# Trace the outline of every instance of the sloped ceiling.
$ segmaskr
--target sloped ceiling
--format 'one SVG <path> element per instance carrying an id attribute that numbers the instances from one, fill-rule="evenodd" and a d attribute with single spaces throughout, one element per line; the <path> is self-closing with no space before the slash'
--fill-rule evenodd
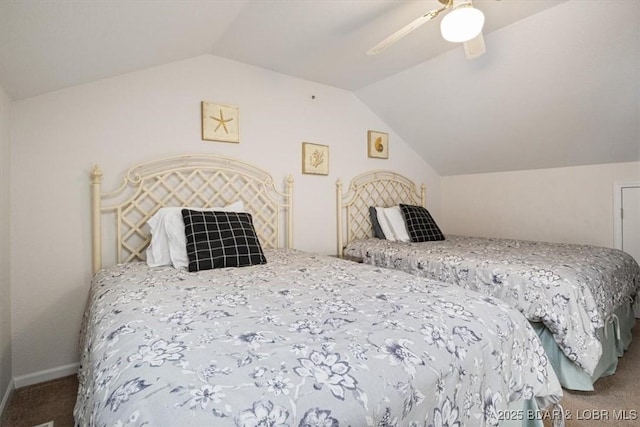
<path id="1" fill-rule="evenodd" d="M 376 57 L 365 56 L 367 49 L 414 18 L 441 5 L 435 0 L 411 1 L 376 0 L 306 1 L 252 0 L 220 1 L 177 0 L 173 1 L 53 1 L 0 0 L 0 85 L 15 100 L 207 53 L 352 91 L 442 175 L 640 160 L 638 81 L 640 3 L 635 0 L 476 0 L 474 4 L 486 13 L 485 36 L 488 53 L 473 61 L 465 60 L 461 47 L 443 41 L 439 33 L 439 21 L 428 23 Z"/>
<path id="2" fill-rule="evenodd" d="M 357 95 L 422 156 L 440 175 L 449 175 L 558 167 L 640 160 L 640 1 L 570 1 L 485 36 L 488 53 L 470 62 L 452 51 L 356 91 Z"/>

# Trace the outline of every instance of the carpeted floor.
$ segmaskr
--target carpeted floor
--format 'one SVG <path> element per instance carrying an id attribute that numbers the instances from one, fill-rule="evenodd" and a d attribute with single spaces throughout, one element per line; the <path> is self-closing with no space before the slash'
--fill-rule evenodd
<path id="1" fill-rule="evenodd" d="M 73 413 L 78 385 L 77 377 L 75 375 L 17 389 L 13 392 L 4 417 L 3 427 L 31 427 L 50 421 L 54 421 L 54 427 L 74 427 Z"/>
<path id="2" fill-rule="evenodd" d="M 618 370 L 615 375 L 603 378 L 596 382 L 594 392 L 575 392 L 565 391 L 562 403 L 567 416 L 566 427 L 640 427 L 640 324 L 633 329 L 634 337 L 630 348 L 619 363 Z M 2 427 L 30 427 L 54 420 L 54 427 L 74 427 L 72 413 L 78 385 L 76 376 L 70 376 L 56 380 L 19 389 L 12 395 Z M 545 426 L 552 426 L 549 421 L 545 419 Z"/>

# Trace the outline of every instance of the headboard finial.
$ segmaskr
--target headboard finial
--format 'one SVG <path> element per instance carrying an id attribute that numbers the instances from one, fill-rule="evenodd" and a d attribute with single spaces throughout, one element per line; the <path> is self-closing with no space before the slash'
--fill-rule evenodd
<path id="1" fill-rule="evenodd" d="M 96 184 L 100 183 L 102 178 L 103 174 L 99 166 L 98 165 L 94 165 L 90 175 L 92 184 Z"/>

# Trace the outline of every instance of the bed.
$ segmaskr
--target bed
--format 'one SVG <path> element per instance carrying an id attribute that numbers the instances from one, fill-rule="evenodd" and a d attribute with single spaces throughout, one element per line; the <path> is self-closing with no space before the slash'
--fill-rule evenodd
<path id="1" fill-rule="evenodd" d="M 542 425 L 543 408 L 551 406 L 557 424 L 562 424 L 561 388 L 538 338 L 522 315 L 499 300 L 401 272 L 353 263 L 338 258 L 301 252 L 291 248 L 293 179 L 287 179 L 284 193 L 276 190 L 272 176 L 245 163 L 213 156 L 182 156 L 137 166 L 126 172 L 124 185 L 114 193 L 101 193 L 101 171 L 92 172 L 94 275 L 82 327 L 78 398 L 74 412 L 77 426 L 183 426 L 228 425 L 243 426 L 436 425 Z M 144 260 L 150 239 L 146 223 L 164 206 L 190 206 L 182 212 L 189 243 L 187 215 L 197 207 L 210 208 L 240 201 L 251 215 L 267 262 L 240 267 L 204 269 L 192 272 L 169 265 L 150 268 Z M 114 260 L 106 267 L 102 235 L 115 236 Z M 102 223 L 103 213 L 115 216 L 115 233 L 104 233 L 111 221 Z M 216 218 L 240 213 L 215 213 Z M 120 199 L 119 193 L 127 189 L 130 195 Z M 103 201 L 119 199 L 111 206 Z"/>
<path id="2" fill-rule="evenodd" d="M 542 341 L 563 387 L 576 390 L 590 391 L 598 377 L 615 373 L 618 359 L 630 344 L 632 328 L 635 322 L 633 306 L 640 284 L 640 268 L 631 256 L 619 250 L 592 246 L 448 235 L 442 240 L 417 242 L 391 241 L 372 237 L 371 206 L 393 206 L 402 204 L 421 207 L 426 206 L 426 191 L 423 185 L 419 192 L 414 182 L 399 174 L 387 171 L 371 171 L 354 178 L 346 191 L 337 182 L 338 255 L 377 266 L 401 270 L 418 276 L 454 284 L 501 299 L 522 312 L 531 322 Z"/>

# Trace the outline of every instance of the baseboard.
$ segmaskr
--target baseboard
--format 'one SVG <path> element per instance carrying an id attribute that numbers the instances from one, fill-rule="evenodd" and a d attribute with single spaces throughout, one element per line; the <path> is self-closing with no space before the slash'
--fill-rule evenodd
<path id="1" fill-rule="evenodd" d="M 15 380 L 11 379 L 8 385 L 7 389 L 2 397 L 2 399 L 0 402 L 0 425 L 3 425 L 5 410 L 8 405 L 9 400 L 15 388 L 14 385 L 14 381 Z"/>
<path id="2" fill-rule="evenodd" d="M 79 367 L 79 363 L 75 363 L 73 364 L 65 365 L 29 374 L 15 377 L 13 381 L 15 388 L 19 388 L 39 383 L 56 379 L 75 374 L 77 373 Z"/>

